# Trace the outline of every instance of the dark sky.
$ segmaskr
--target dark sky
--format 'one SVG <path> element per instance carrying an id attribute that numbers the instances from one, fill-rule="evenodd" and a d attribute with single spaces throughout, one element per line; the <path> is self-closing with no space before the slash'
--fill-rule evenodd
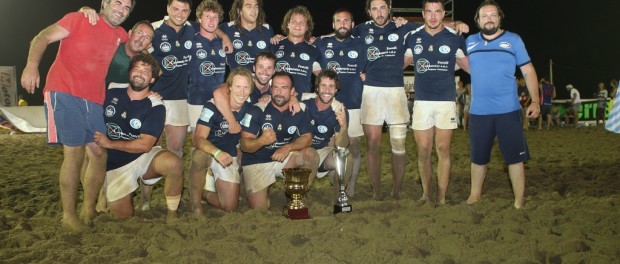
<path id="1" fill-rule="evenodd" d="M 620 78 L 620 39 L 619 20 L 620 1 L 597 1 L 598 6 L 585 2 L 550 0 L 498 0 L 506 16 L 503 25 L 505 29 L 519 34 L 523 39 L 539 76 L 549 76 L 549 60 L 553 59 L 553 78 L 557 88 L 562 88 L 568 83 L 572 83 L 581 91 L 584 98 L 591 98 L 598 83 L 603 81 L 607 86 L 611 78 Z M 40 30 L 56 21 L 69 11 L 77 10 L 80 6 L 87 5 L 98 8 L 101 0 L 0 0 L 0 16 L 4 23 L 0 23 L 0 32 L 4 38 L 0 43 L 0 65 L 17 65 L 18 80 L 25 65 L 29 42 Z M 369 20 L 364 11 L 364 0 L 264 0 L 268 21 L 276 32 L 280 32 L 281 21 L 287 9 L 296 5 L 305 5 L 310 9 L 315 21 L 315 36 L 331 32 L 331 15 L 337 8 L 346 7 L 353 11 L 357 24 Z M 148 19 L 154 21 L 162 18 L 165 14 L 167 0 L 138 0 L 138 5 L 123 26 L 129 29 L 137 20 Z M 454 10 L 455 18 L 470 24 L 471 34 L 478 31 L 473 19 L 477 7 L 481 1 L 475 0 L 456 0 Z M 56 53 L 57 45 L 51 45 L 40 67 L 41 75 L 45 74 Z M 393 7 L 421 7 L 420 0 L 393 0 Z M 40 105 L 41 97 L 40 91 L 34 95 L 25 96 L 28 101 Z M 227 14 L 233 0 L 220 0 Z M 568 98 L 565 89 L 558 89 L 558 98 Z M 194 8 L 199 0 L 194 0 Z M 19 92 L 23 93 L 23 89 L 19 87 Z"/>

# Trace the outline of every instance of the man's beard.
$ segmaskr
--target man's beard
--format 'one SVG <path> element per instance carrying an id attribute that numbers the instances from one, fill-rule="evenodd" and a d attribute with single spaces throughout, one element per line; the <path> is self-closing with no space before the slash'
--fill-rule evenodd
<path id="1" fill-rule="evenodd" d="M 139 92 L 149 87 L 149 84 L 145 83 L 147 82 L 140 83 L 136 83 L 133 79 L 130 81 L 130 85 L 131 89 L 137 92 Z"/>
<path id="2" fill-rule="evenodd" d="M 281 107 L 285 105 L 290 101 L 288 100 L 287 100 L 282 96 L 273 96 L 273 100 L 272 101 L 276 106 Z M 281 99 L 282 100 L 277 100 L 277 99 Z"/>
<path id="3" fill-rule="evenodd" d="M 485 35 L 493 35 L 498 32 L 499 28 L 499 25 L 495 25 L 494 27 L 488 28 L 484 26 L 480 29 L 482 34 Z"/>
<path id="4" fill-rule="evenodd" d="M 349 38 L 352 34 L 352 30 L 349 29 L 348 31 L 347 29 L 345 33 L 341 33 L 340 30 L 336 30 L 335 33 L 335 37 L 338 39 L 345 39 Z"/>

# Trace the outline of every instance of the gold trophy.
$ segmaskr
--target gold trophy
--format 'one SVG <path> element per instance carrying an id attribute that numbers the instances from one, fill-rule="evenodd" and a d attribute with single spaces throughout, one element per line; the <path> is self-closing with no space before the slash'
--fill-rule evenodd
<path id="1" fill-rule="evenodd" d="M 304 168 L 287 168 L 282 170 L 285 177 L 285 191 L 292 199 L 287 206 L 284 206 L 283 212 L 285 216 L 289 218 L 294 220 L 299 219 L 309 219 L 310 217 L 308 212 L 308 208 L 301 202 L 301 199 L 308 190 L 308 180 L 311 170 Z"/>
<path id="2" fill-rule="evenodd" d="M 334 151 L 333 155 L 334 159 L 336 175 L 336 179 L 339 183 L 340 189 L 340 193 L 335 206 L 334 204 L 334 208 L 333 215 L 341 212 L 352 212 L 352 206 L 348 202 L 348 198 L 345 191 L 345 178 L 347 166 L 348 159 L 347 157 L 348 153 L 348 149 L 343 147 L 337 147 Z"/>

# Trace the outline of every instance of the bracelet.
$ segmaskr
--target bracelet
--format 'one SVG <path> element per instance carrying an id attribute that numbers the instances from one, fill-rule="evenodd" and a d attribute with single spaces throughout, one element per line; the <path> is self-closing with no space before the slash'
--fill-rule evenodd
<path id="1" fill-rule="evenodd" d="M 221 153 L 221 149 L 218 149 L 217 151 L 213 153 L 213 157 L 216 158 L 217 158 L 217 156 Z"/>

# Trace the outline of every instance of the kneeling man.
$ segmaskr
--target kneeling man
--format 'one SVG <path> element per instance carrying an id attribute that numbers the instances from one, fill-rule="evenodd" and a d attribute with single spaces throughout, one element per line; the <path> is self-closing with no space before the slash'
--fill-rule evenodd
<path id="1" fill-rule="evenodd" d="M 306 168 L 312 170 L 309 179 L 309 186 L 315 176 L 318 166 L 318 156 L 315 150 L 311 147 L 312 139 L 312 127 L 309 116 L 305 109 L 305 105 L 301 104 L 302 111 L 294 115 L 289 110 L 290 99 L 294 95 L 292 75 L 286 72 L 278 72 L 272 77 L 271 102 L 263 107 L 255 106 L 247 112 L 250 118 L 243 120 L 240 147 L 243 152 L 242 161 L 244 181 L 249 207 L 256 208 L 269 209 L 268 189 L 275 181 L 275 176 L 282 176 L 282 168 Z"/>
<path id="2" fill-rule="evenodd" d="M 168 221 L 176 218 L 183 185 L 182 180 L 182 162 L 178 156 L 155 145 L 164 127 L 166 109 L 161 100 L 150 96 L 150 88 L 159 72 L 158 62 L 149 54 L 140 54 L 132 58 L 130 66 L 130 86 L 126 89 L 113 89 L 107 90 L 106 99 L 104 103 L 104 117 L 107 129 L 107 135 L 96 132 L 94 136 L 97 144 L 108 149 L 107 169 L 105 182 L 103 187 L 110 211 L 114 215 L 123 218 L 133 217 L 133 208 L 132 194 L 139 186 L 138 179 L 149 185 L 155 184 L 162 176 L 166 178 L 164 191 L 168 210 Z"/>

